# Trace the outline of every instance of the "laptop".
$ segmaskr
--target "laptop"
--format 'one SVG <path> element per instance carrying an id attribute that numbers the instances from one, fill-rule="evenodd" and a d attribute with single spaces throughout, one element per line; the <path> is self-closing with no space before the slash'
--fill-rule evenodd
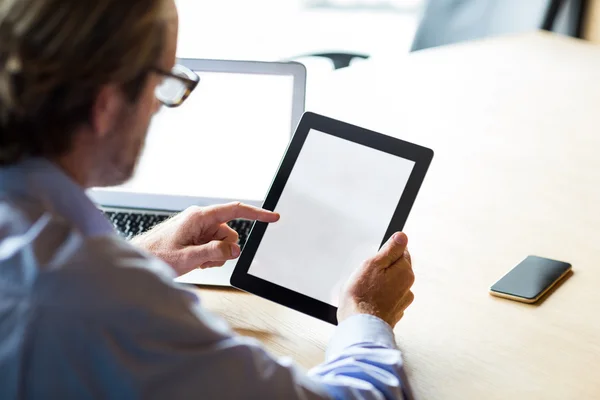
<path id="1" fill-rule="evenodd" d="M 291 137 L 304 111 L 306 86 L 306 69 L 300 63 L 193 59 L 180 59 L 176 61 L 200 75 L 200 83 L 184 104 L 177 108 L 163 108 L 152 120 L 145 145 L 135 173 L 131 180 L 121 186 L 89 189 L 88 195 L 113 223 L 119 233 L 127 238 L 143 233 L 159 223 L 192 205 L 206 206 L 236 201 L 261 206 Z M 180 282 L 199 285 L 230 286 L 229 281 L 236 261 L 229 261 L 223 267 L 192 271 L 176 280 Z M 253 222 L 237 220 L 228 224 L 238 232 L 242 250 Z"/>

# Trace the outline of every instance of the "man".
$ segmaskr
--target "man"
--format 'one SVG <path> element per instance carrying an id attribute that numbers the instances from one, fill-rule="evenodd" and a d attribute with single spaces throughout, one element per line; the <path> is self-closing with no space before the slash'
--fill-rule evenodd
<path id="1" fill-rule="evenodd" d="M 198 267 L 216 267 L 238 256 L 237 235 L 225 223 L 238 217 L 276 223 L 279 215 L 241 204 L 189 209 L 130 244 L 116 237 L 110 225 L 84 194 L 85 187 L 121 184 L 132 175 L 152 116 L 162 104 L 178 106 L 195 86 L 194 75 L 168 72 L 174 68 L 177 37 L 177 17 L 174 0 L 0 0 L 0 398 L 283 398 L 401 398 L 409 393 L 401 374 L 401 356 L 395 345 L 392 329 L 412 300 L 411 286 L 414 279 L 404 233 L 398 233 L 372 258 L 358 268 L 344 290 L 338 315 L 340 322 L 328 349 L 327 361 L 306 375 L 286 360 L 273 359 L 256 341 L 234 335 L 222 321 L 206 311 L 192 293 L 174 283 L 172 278 Z M 198 174 L 218 173 L 218 168 Z"/>

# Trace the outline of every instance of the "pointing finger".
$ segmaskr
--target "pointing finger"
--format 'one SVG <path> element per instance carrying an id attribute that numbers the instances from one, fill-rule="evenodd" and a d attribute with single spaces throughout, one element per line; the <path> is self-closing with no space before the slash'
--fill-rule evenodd
<path id="1" fill-rule="evenodd" d="M 238 202 L 207 207 L 204 211 L 206 216 L 212 219 L 213 223 L 223 223 L 238 219 L 256 220 L 262 222 L 277 222 L 280 218 L 279 214 L 266 210 Z"/>

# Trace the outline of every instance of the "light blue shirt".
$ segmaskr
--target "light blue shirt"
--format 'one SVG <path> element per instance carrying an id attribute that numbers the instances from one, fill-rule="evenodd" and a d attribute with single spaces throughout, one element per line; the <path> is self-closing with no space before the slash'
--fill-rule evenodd
<path id="1" fill-rule="evenodd" d="M 205 310 L 193 293 L 173 281 L 174 273 L 168 265 L 119 238 L 114 232 L 111 224 L 86 196 L 85 192 L 58 168 L 45 160 L 29 160 L 13 167 L 0 169 L 0 399 L 65 398 L 148 398 L 167 399 L 192 398 L 323 399 L 327 398 L 396 399 L 411 398 L 402 371 L 402 360 L 389 326 L 377 318 L 366 315 L 353 316 L 338 326 L 327 350 L 326 362 L 306 373 L 286 358 L 276 359 L 265 351 L 259 342 L 234 334 L 224 321 Z"/>

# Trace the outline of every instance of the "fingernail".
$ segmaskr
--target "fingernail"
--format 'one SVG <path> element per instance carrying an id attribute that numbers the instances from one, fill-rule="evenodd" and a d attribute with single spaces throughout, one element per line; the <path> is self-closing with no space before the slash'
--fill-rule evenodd
<path id="1" fill-rule="evenodd" d="M 240 255 L 241 250 L 240 249 L 237 245 L 234 245 L 232 248 L 232 255 L 235 259 L 236 258 Z"/>
<path id="2" fill-rule="evenodd" d="M 406 238 L 404 234 L 400 233 L 397 233 L 393 235 L 393 237 L 394 241 L 399 244 L 405 244 L 406 240 L 404 239 Z"/>

